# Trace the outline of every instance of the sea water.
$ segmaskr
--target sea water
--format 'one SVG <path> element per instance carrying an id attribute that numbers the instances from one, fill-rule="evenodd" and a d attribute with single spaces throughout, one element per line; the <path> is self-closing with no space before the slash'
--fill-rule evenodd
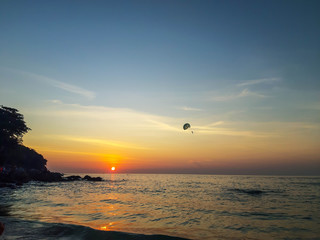
<path id="1" fill-rule="evenodd" d="M 0 205 L 6 206 L 7 212 L 0 220 L 6 224 L 4 239 L 15 239 L 27 235 L 32 239 L 32 235 L 44 239 L 49 232 L 36 230 L 46 225 L 48 229 L 56 229 L 58 223 L 67 226 L 81 225 L 73 231 L 88 231 L 93 229 L 111 232 L 121 232 L 141 234 L 157 234 L 194 239 L 320 239 L 320 177 L 257 176 L 190 175 L 140 174 L 106 174 L 101 176 L 107 181 L 99 182 L 92 182 L 82 181 L 49 183 L 31 182 L 15 189 L 0 189 Z M 56 234 L 63 238 L 63 227 L 59 225 Z M 132 239 L 124 235 L 116 239 Z"/>

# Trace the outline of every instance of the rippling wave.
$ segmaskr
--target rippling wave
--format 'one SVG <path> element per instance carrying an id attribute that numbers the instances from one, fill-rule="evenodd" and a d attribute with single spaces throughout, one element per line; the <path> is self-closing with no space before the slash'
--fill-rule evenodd
<path id="1" fill-rule="evenodd" d="M 186 238 L 173 237 L 162 235 L 148 235 L 127 233 L 111 231 L 101 231 L 93 229 L 88 227 L 76 225 L 69 224 L 53 223 L 48 223 L 36 221 L 30 221 L 8 218 L 4 219 L 0 217 L 0 221 L 6 222 L 6 228 L 7 236 L 3 239 L 12 239 L 35 240 L 47 240 L 51 239 L 76 240 L 121 240 L 125 239 L 130 240 L 182 240 Z"/>
<path id="2" fill-rule="evenodd" d="M 84 239 L 89 239 L 90 234 L 109 234 L 115 232 L 140 234 L 154 235 L 154 234 L 195 239 L 319 239 L 320 233 L 320 177 L 279 177 L 257 176 L 225 176 L 203 175 L 174 175 L 130 174 L 126 175 L 116 174 L 103 176 L 107 180 L 103 182 L 87 182 L 83 181 L 52 183 L 41 183 L 33 182 L 16 189 L 0 189 L 0 205 L 5 206 L 0 209 L 1 221 L 7 221 L 6 235 L 20 233 L 15 229 L 20 224 L 40 226 L 50 226 L 54 229 L 60 229 L 65 237 L 69 228 L 83 233 Z M 27 229 L 20 236 L 28 233 Z M 132 239 L 126 236 L 122 239 Z M 64 225 L 54 225 L 59 223 Z"/>

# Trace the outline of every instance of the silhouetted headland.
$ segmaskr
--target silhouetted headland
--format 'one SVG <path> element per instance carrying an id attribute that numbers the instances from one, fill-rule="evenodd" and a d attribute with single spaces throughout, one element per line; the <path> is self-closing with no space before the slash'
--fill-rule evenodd
<path id="1" fill-rule="evenodd" d="M 64 177 L 64 174 L 50 171 L 46 168 L 47 161 L 43 156 L 34 150 L 27 147 L 22 144 L 22 136 L 30 130 L 25 123 L 23 115 L 19 113 L 17 109 L 6 107 L 1 105 L 0 108 L 0 187 L 9 187 L 14 188 L 30 181 L 56 182 L 61 181 L 103 181 L 102 177 L 94 177 L 86 176 L 82 178 L 79 176 L 72 176 Z"/>

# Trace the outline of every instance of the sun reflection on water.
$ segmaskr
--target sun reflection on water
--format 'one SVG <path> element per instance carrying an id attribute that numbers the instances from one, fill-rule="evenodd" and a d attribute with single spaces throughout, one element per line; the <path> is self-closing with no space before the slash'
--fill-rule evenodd
<path id="1" fill-rule="evenodd" d="M 219 239 L 223 235 L 230 239 L 238 237 L 240 228 L 248 228 L 248 234 L 241 233 L 244 238 L 259 235 L 259 239 L 272 239 L 271 235 L 265 232 L 275 224 L 279 227 L 274 231 L 280 231 L 284 234 L 289 233 L 280 229 L 288 229 L 288 225 L 297 228 L 302 226 L 314 233 L 318 227 L 316 222 L 307 219 L 319 219 L 317 213 L 318 205 L 306 204 L 303 199 L 316 199 L 317 203 L 319 198 L 319 192 L 314 191 L 319 185 L 319 179 L 313 180 L 315 184 L 306 188 L 302 185 L 292 185 L 289 178 L 276 178 L 225 176 L 167 175 L 132 175 L 106 174 L 104 182 L 88 182 L 84 181 L 49 183 L 44 184 L 34 183 L 27 184 L 12 192 L 9 199 L 16 204 L 12 210 L 12 215 L 26 219 L 82 225 L 100 230 L 150 234 L 162 234 L 183 237 L 187 236 L 193 239 Z M 251 196 L 245 192 L 239 192 L 239 189 L 260 189 L 263 193 L 257 196 Z M 301 191 L 300 198 L 288 197 L 293 196 Z M 250 230 L 251 228 L 260 229 L 259 233 Z M 297 182 L 304 180 L 298 178 L 293 180 Z M 284 188 L 279 190 L 277 186 Z M 310 234 L 311 239 L 314 235 Z"/>
<path id="2" fill-rule="evenodd" d="M 107 225 L 100 227 L 100 230 L 106 231 L 110 231 L 115 230 L 113 228 L 115 224 L 116 223 L 112 222 Z"/>

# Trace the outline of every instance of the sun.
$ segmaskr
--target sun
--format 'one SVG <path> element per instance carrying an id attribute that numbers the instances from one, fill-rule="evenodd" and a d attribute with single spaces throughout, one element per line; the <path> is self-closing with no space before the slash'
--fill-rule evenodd
<path id="1" fill-rule="evenodd" d="M 111 167 L 111 171 L 115 171 L 116 168 L 115 167 Z"/>

